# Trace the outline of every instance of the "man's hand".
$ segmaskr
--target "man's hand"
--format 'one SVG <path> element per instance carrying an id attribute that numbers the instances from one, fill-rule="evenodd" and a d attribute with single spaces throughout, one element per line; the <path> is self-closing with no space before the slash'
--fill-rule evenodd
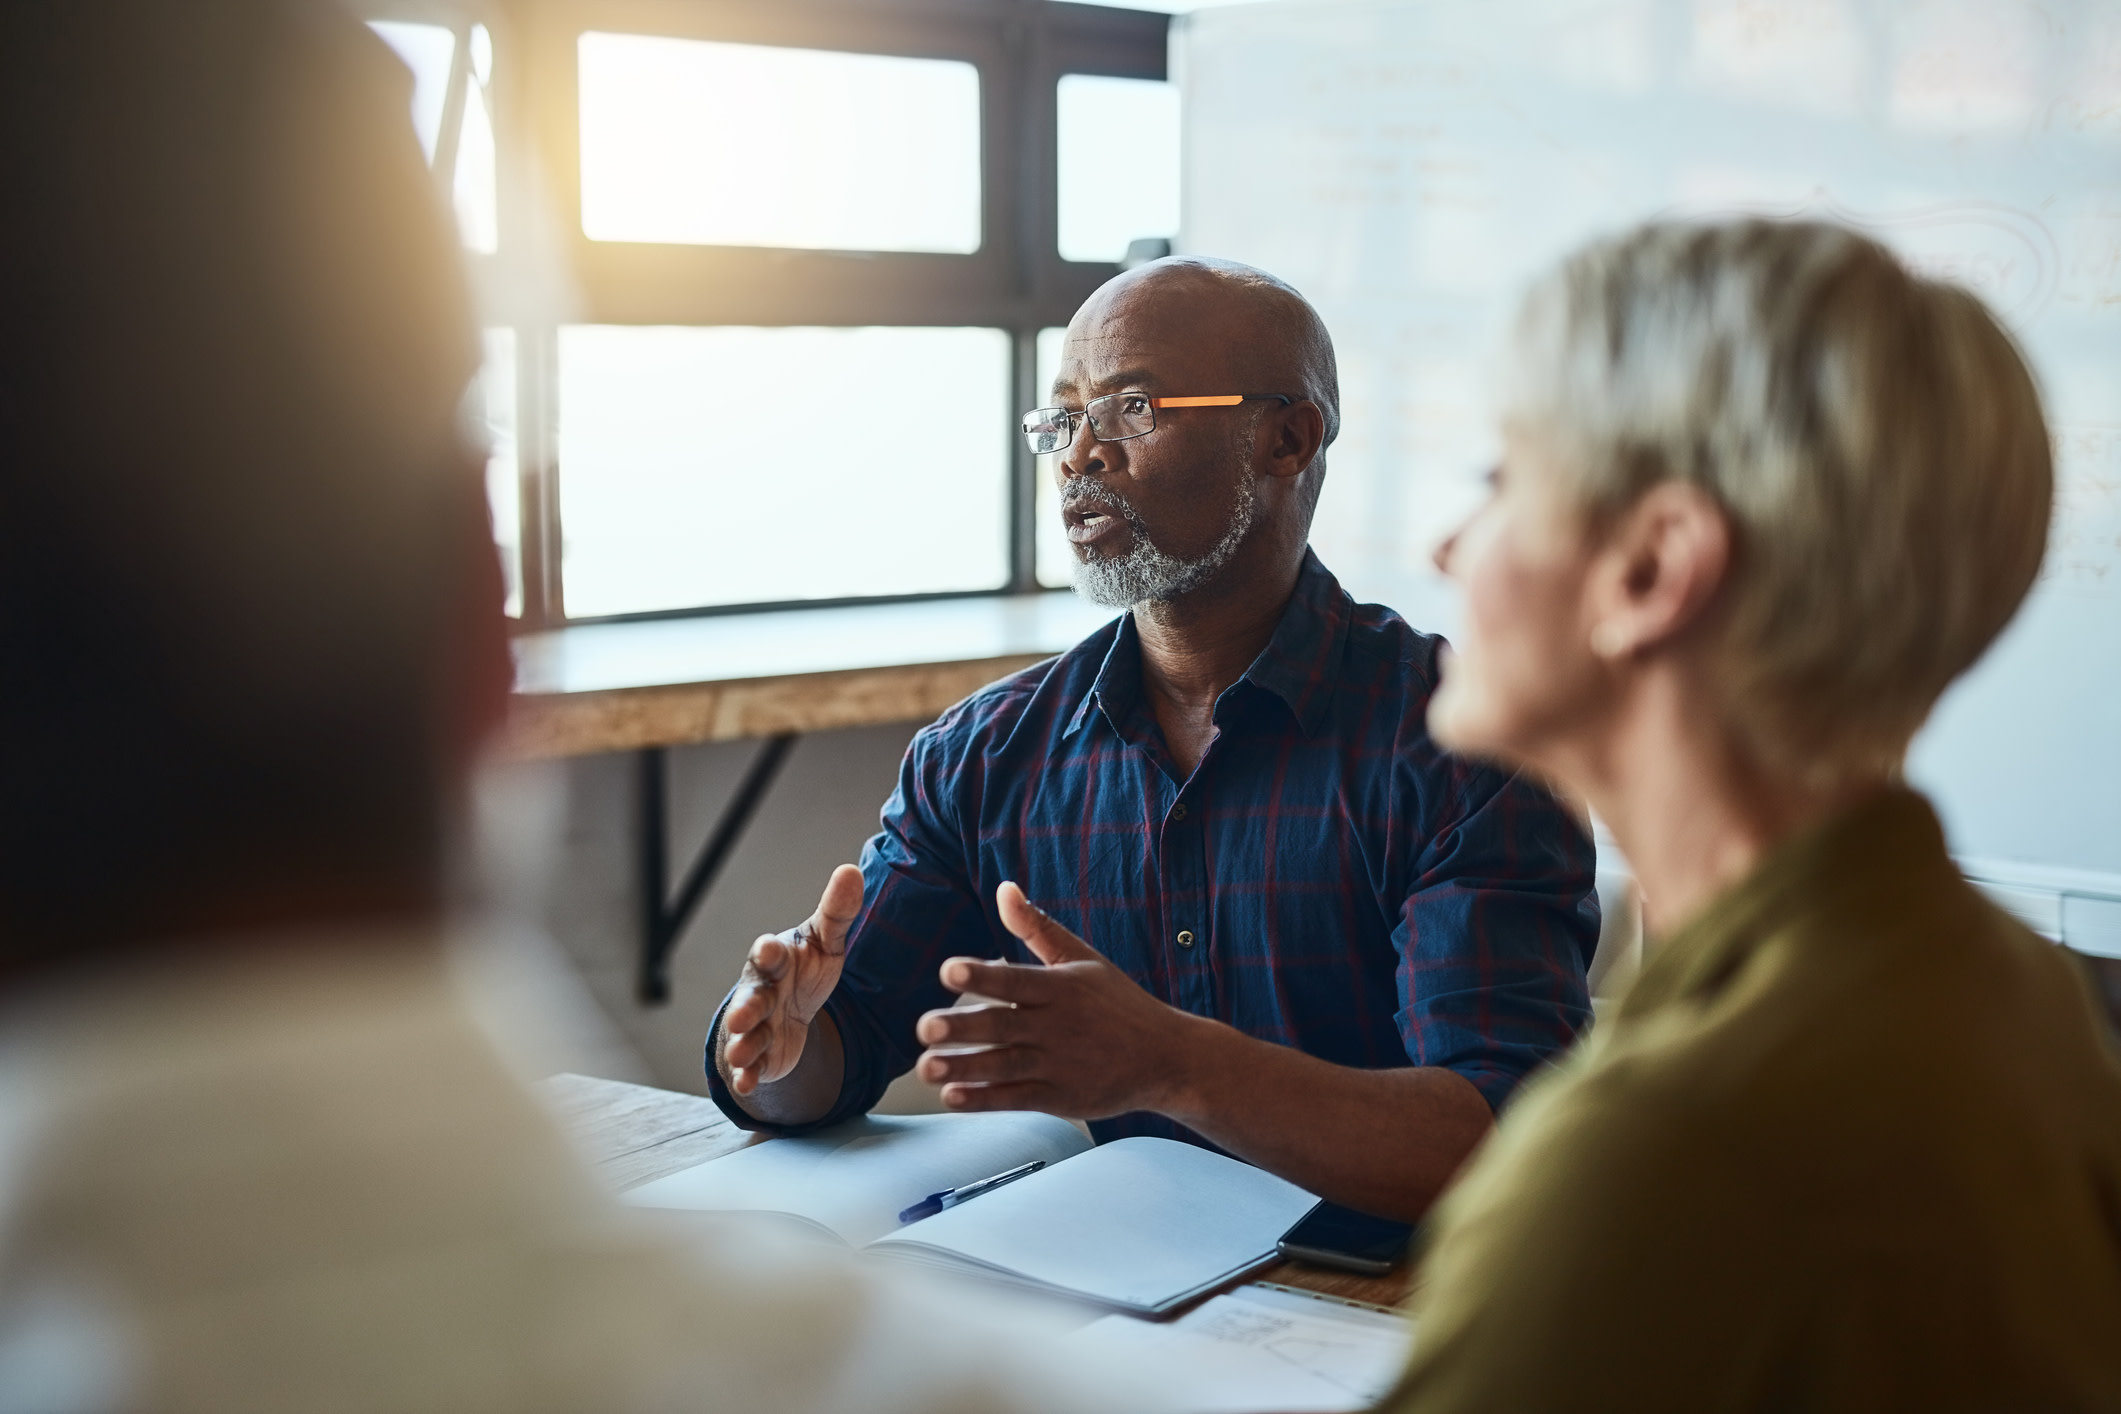
<path id="1" fill-rule="evenodd" d="M 751 1095 L 760 1084 L 778 1081 L 793 1071 L 802 1057 L 811 1022 L 838 982 L 844 962 L 846 934 L 861 908 L 864 881 L 858 868 L 843 863 L 833 873 L 812 916 L 796 928 L 758 938 L 751 947 L 736 991 L 723 1019 L 725 1061 L 730 1087 L 739 1095 Z"/>
<path id="2" fill-rule="evenodd" d="M 1156 1000 L 1113 964 L 1033 905 L 1015 883 L 1002 883 L 996 893 L 1001 920 L 1046 965 L 1024 966 L 959 957 L 943 962 L 940 977 L 949 989 L 1007 1003 L 927 1012 L 917 1024 L 916 1038 L 929 1047 L 916 1066 L 922 1079 L 942 1086 L 942 1102 L 953 1111 L 1037 1110 L 1085 1121 L 1141 1109 L 1168 1110 L 1185 1084 L 1180 1063 L 1188 1052 L 1184 1036 L 1195 1019 Z M 989 1047 L 962 1054 L 933 1048 Z"/>

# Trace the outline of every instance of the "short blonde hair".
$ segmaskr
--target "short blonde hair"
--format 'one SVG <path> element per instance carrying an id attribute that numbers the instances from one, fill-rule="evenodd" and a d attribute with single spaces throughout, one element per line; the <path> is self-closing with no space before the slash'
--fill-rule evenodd
<path id="1" fill-rule="evenodd" d="M 1581 250 L 1529 294 L 1519 315 L 1503 412 L 1508 423 L 1549 439 L 1593 515 L 1619 510 L 1659 481 L 1680 480 L 1707 490 L 1730 516 L 1736 555 L 1715 619 L 1728 714 L 1768 766 L 1822 780 L 1898 768 L 1907 744 L 1947 685 L 1977 659 L 2016 611 L 2043 560 L 2053 493 L 2050 441 L 2036 385 L 2015 344 L 1975 295 L 1917 276 L 1877 242 L 1832 224 L 1752 220 L 1711 224 L 1653 223 Z"/>

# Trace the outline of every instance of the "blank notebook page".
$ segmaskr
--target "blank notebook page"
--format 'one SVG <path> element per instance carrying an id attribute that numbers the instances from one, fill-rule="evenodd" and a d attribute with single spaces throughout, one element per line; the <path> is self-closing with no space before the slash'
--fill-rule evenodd
<path id="1" fill-rule="evenodd" d="M 628 1202 L 644 1207 L 775 1212 L 804 1218 L 858 1247 L 899 1228 L 897 1213 L 934 1192 L 971 1183 L 1037 1158 L 1053 1165 L 1090 1148 L 1089 1139 L 1067 1122 L 1041 1113 L 1005 1112 L 979 1115 L 868 1116 L 807 1135 L 761 1143 L 633 1189 L 625 1195 Z"/>
<path id="2" fill-rule="evenodd" d="M 1136 1136 L 1115 1141 L 899 1231 L 872 1245 L 879 1253 L 902 1247 L 911 1258 L 922 1248 L 938 1249 L 987 1268 L 1137 1309 L 1156 1309 L 1272 1255 L 1279 1236 L 1315 1204 L 1315 1196 L 1257 1168 L 1192 1145 Z"/>

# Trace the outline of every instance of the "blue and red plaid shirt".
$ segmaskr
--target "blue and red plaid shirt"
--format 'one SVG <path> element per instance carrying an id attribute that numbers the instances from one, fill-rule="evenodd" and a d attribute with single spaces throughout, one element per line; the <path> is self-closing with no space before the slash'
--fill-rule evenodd
<path id="1" fill-rule="evenodd" d="M 998 921 L 994 890 L 1007 879 L 1166 1003 L 1346 1067 L 1442 1066 L 1461 1073 L 1497 1108 L 1527 1073 L 1564 1049 L 1590 1017 L 1585 973 L 1599 932 L 1592 843 L 1574 818 L 1536 784 L 1442 752 L 1425 729 L 1441 639 L 1416 632 L 1388 608 L 1356 604 L 1310 553 L 1268 647 L 1214 706 L 1215 735 L 1190 778 L 1175 766 L 1141 687 L 1138 636 L 1127 614 L 1068 651 L 974 693 L 916 736 L 861 863 L 866 893 L 839 985 L 826 1004 L 845 1043 L 846 1082 L 824 1125 L 864 1113 L 918 1057 L 916 1018 L 954 1001 L 937 979 L 941 961 L 958 954 L 1037 961 Z M 1206 1142 L 1167 1118 L 1135 1112 L 1091 1124 L 1099 1142 L 1140 1133 Z M 759 1128 L 731 1099 L 709 1059 L 710 1092 L 737 1123 Z"/>

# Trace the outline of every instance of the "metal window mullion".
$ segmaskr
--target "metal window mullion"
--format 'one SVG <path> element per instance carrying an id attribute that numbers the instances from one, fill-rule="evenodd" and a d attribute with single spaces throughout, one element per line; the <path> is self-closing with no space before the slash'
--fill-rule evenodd
<path id="1" fill-rule="evenodd" d="M 1018 328 L 1011 331 L 1011 384 L 1013 408 L 1006 422 L 1009 450 L 1009 591 L 1019 593 L 1034 592 L 1040 587 L 1037 576 L 1037 463 L 1018 428 L 1016 412 L 1036 406 L 1040 397 L 1036 387 L 1037 329 Z"/>
<path id="2" fill-rule="evenodd" d="M 520 444 L 521 563 L 524 627 L 533 629 L 559 625 L 565 617 L 561 564 L 562 536 L 558 479 L 557 325 L 541 323 L 518 330 L 518 415 Z"/>

